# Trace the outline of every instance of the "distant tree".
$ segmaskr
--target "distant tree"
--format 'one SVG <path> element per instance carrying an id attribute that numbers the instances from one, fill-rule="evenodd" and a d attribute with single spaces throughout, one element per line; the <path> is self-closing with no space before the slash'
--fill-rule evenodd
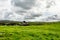
<path id="1" fill-rule="evenodd" d="M 21 23 L 21 25 L 26 26 L 30 25 L 27 23 L 29 22 L 24 21 Z"/>

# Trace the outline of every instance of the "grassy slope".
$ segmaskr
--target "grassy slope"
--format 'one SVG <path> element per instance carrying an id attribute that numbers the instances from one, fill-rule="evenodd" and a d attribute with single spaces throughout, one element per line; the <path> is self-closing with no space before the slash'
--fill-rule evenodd
<path id="1" fill-rule="evenodd" d="M 40 25 L 36 25 L 34 26 L 35 25 L 27 26 L 0 26 L 0 40 L 60 40 L 60 23 L 56 23 L 54 24 L 48 24 Z"/>

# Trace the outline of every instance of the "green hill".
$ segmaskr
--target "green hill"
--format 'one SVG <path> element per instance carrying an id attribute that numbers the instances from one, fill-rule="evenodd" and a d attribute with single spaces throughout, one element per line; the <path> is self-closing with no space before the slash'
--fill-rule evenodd
<path id="1" fill-rule="evenodd" d="M 5 25 L 1 25 L 0 28 L 0 40 L 60 40 L 60 22 L 54 22 L 52 23 L 30 23 L 30 25 L 28 26 L 20 26 L 16 25 L 12 26 L 8 25 L 9 26 Z M 37 24 L 37 25 L 36 26 L 36 24 Z M 43 25 L 40 25 L 41 24 Z"/>

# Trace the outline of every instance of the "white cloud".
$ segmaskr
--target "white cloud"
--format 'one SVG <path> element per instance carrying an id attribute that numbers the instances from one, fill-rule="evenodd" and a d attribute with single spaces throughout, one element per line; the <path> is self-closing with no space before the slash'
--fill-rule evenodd
<path id="1" fill-rule="evenodd" d="M 48 20 L 50 21 L 50 19 L 52 16 L 57 15 L 58 16 L 57 19 L 55 18 L 56 20 L 60 20 L 60 0 L 0 0 L 0 20 L 3 20 L 4 19 L 4 20 L 16 20 L 16 21 L 23 21 L 23 20 L 28 20 L 28 21 L 47 21 Z M 52 18 L 51 20 L 55 20 Z M 50 17 L 50 18 L 49 17 Z"/>

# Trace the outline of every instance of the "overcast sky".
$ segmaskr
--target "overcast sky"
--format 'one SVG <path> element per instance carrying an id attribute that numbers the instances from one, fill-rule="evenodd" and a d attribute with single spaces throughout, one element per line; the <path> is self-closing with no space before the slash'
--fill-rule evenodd
<path id="1" fill-rule="evenodd" d="M 60 21 L 60 0 L 0 0 L 0 20 L 8 20 L 21 21 L 25 21 L 23 20 L 28 21 Z"/>

